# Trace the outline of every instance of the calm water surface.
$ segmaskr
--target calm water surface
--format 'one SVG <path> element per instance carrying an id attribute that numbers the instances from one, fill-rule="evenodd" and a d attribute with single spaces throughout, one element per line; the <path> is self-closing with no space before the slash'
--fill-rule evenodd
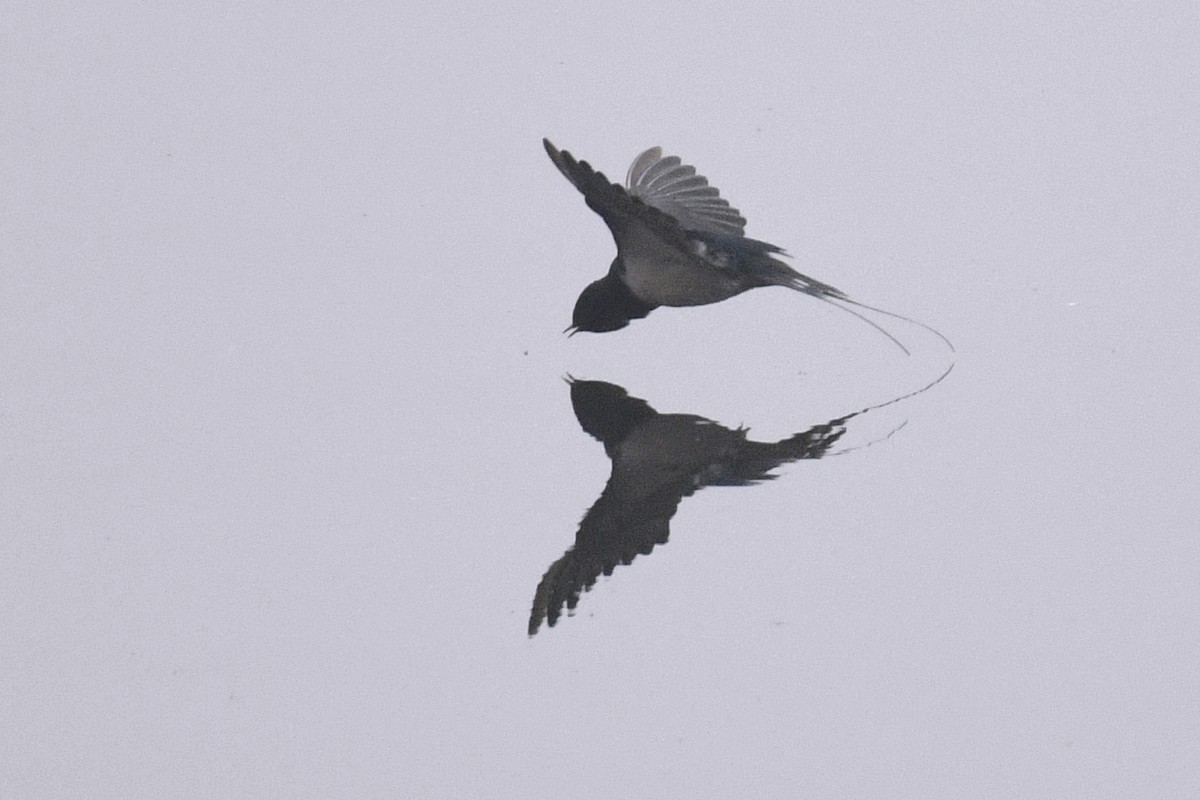
<path id="1" fill-rule="evenodd" d="M 5 27 L 0 294 L 0 442 L 10 468 L 0 474 L 1 797 L 98 797 L 1193 797 L 1200 793 L 1200 592 L 1197 270 L 1198 265 L 1200 22 L 1186 7 L 964 11 L 951 3 L 893 12 L 845 7 L 522 9 L 153 9 L 118 3 L 101 11 L 18 4 Z M 749 219 L 747 234 L 787 247 L 797 269 L 946 333 L 957 353 L 920 328 L 886 320 L 911 357 L 855 319 L 784 289 L 750 293 L 707 309 L 661 310 L 614 335 L 563 337 L 575 297 L 613 258 L 609 234 L 544 157 L 543 135 L 619 178 L 635 154 L 656 143 L 696 164 Z"/>

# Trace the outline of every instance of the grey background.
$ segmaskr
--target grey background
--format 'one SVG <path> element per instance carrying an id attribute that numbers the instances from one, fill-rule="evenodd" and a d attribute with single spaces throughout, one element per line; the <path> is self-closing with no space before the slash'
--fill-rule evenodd
<path id="1" fill-rule="evenodd" d="M 201 4 L 6 4 L 0 15 L 0 453 L 0 797 L 1195 797 L 1200 794 L 1200 538 L 1197 275 L 1200 258 L 1200 20 L 1194 3 L 763 3 L 668 5 Z M 606 269 L 613 252 L 607 231 L 542 153 L 542 135 L 619 179 L 635 154 L 655 143 L 695 164 L 749 217 L 748 234 L 789 248 L 797 267 L 864 300 L 931 323 L 957 343 L 956 370 L 940 387 L 891 410 L 859 443 L 908 420 L 892 439 L 838 458 L 795 464 L 763 487 L 705 490 L 681 504 L 669 544 L 596 585 L 574 617 L 530 640 L 523 632 L 534 588 L 604 484 L 609 463 L 572 417 L 564 374 L 620 383 L 661 410 L 701 414 L 770 439 L 918 387 L 949 364 L 947 352 L 918 328 L 888 323 L 915 351 L 908 360 L 853 318 L 785 290 L 753 292 L 709 309 L 661 310 L 617 335 L 562 337 L 577 292 Z"/>

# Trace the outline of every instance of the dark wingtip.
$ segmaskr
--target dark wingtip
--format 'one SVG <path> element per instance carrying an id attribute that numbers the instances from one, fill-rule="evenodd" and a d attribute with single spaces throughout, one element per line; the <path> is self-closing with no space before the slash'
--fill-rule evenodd
<path id="1" fill-rule="evenodd" d="M 557 168 L 568 180 L 577 185 L 576 180 L 571 173 L 574 160 L 568 152 L 561 151 L 552 144 L 547 138 L 543 138 L 543 145 L 548 155 Z"/>
<path id="2" fill-rule="evenodd" d="M 545 150 L 551 159 L 557 163 L 562 159 L 562 152 L 547 138 L 543 138 L 543 145 Z"/>

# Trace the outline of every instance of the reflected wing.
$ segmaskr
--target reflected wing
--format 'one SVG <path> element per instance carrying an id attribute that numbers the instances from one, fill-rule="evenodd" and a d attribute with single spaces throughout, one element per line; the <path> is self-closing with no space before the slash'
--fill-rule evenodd
<path id="1" fill-rule="evenodd" d="M 740 236 L 744 235 L 745 218 L 722 197 L 716 187 L 710 186 L 706 178 L 698 174 L 694 167 L 683 164 L 677 156 L 663 156 L 661 148 L 654 147 L 637 156 L 630 168 L 627 177 L 627 186 L 633 195 L 677 220 L 680 226 L 686 230 Z"/>
<path id="2" fill-rule="evenodd" d="M 535 635 L 543 622 L 553 628 L 565 608 L 570 612 L 575 609 L 582 594 L 593 586 L 601 575 L 611 575 L 617 566 L 630 564 L 636 556 L 649 554 L 656 545 L 665 544 L 669 536 L 669 522 L 685 492 L 673 488 L 656 495 L 634 508 L 628 508 L 611 482 L 582 520 L 574 545 L 547 570 L 535 592 L 528 629 L 529 636 Z"/>
<path id="3" fill-rule="evenodd" d="M 669 524 L 683 498 L 704 487 L 713 477 L 728 478 L 724 465 L 745 441 L 744 434 L 691 415 L 658 415 L 641 399 L 628 397 L 623 389 L 601 382 L 577 382 L 572 385 L 572 400 L 580 421 L 601 437 L 614 466 L 602 494 L 581 521 L 574 546 L 547 570 L 535 593 L 528 633 L 534 635 L 543 621 L 552 627 L 564 609 L 574 610 L 581 596 L 602 575 L 610 575 L 619 565 L 628 565 L 639 555 L 646 555 L 669 539 Z M 641 411 L 651 414 L 629 431 L 621 426 L 620 417 Z"/>

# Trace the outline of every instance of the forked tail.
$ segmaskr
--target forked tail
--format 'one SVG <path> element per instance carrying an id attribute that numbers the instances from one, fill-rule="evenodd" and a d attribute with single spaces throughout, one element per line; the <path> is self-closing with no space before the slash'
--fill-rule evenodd
<path id="1" fill-rule="evenodd" d="M 954 345 L 946 336 L 930 326 L 911 318 L 851 299 L 839 290 L 803 276 L 791 279 L 787 284 L 789 287 L 814 297 L 858 318 L 878 331 L 885 336 L 907 355 L 912 355 L 907 347 L 881 325 L 859 312 L 842 304 L 844 303 L 894 318 L 922 328 L 940 338 L 951 352 L 956 352 Z"/>

